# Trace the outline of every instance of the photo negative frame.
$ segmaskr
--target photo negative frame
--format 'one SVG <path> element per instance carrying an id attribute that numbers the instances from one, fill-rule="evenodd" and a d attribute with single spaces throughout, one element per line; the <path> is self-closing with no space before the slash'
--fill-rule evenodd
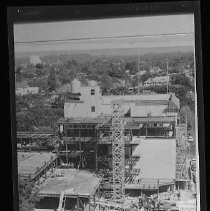
<path id="1" fill-rule="evenodd" d="M 201 32 L 200 23 L 200 5 L 198 1 L 190 2 L 159 2 L 150 3 L 53 6 L 15 7 L 8 8 L 8 22 L 11 116 L 14 194 L 14 209 L 43 210 L 112 210 L 139 210 L 143 209 L 160 210 L 206 210 L 204 150 L 204 130 L 202 82 Z"/>

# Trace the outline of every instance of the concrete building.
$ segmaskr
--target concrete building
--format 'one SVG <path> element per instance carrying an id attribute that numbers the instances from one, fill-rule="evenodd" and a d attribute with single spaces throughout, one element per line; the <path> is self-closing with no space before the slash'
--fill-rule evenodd
<path id="1" fill-rule="evenodd" d="M 160 85 L 165 85 L 170 84 L 170 77 L 168 76 L 160 76 L 158 77 L 150 78 L 142 84 L 145 86 L 149 86 Z"/>
<path id="2" fill-rule="evenodd" d="M 125 146 L 125 167 L 130 173 L 125 175 L 125 189 L 127 193 L 140 192 L 148 192 L 167 191 L 169 187 L 172 191 L 177 184 L 181 187 L 182 183 L 188 180 L 188 175 L 182 172 L 186 172 L 187 167 L 184 160 L 184 167 L 181 168 L 180 160 L 182 155 L 177 155 L 178 145 L 176 144 L 179 134 L 179 116 L 180 104 L 179 100 L 173 93 L 163 94 L 120 95 L 113 95 L 105 96 L 101 95 L 100 88 L 97 83 L 93 81 L 89 82 L 87 86 L 82 86 L 78 80 L 72 81 L 72 94 L 67 100 L 64 105 L 64 118 L 59 119 L 57 123 L 58 129 L 64 143 L 59 155 L 69 163 L 73 163 L 76 168 L 80 168 L 96 170 L 97 172 L 106 169 L 105 177 L 112 178 L 112 173 L 109 172 L 112 167 L 112 160 L 113 156 L 112 147 L 112 118 L 113 112 L 112 108 L 113 102 L 118 101 L 122 102 L 121 106 L 123 111 L 125 124 L 124 126 Z M 100 186 L 102 191 L 112 190 L 114 185 L 110 182 L 102 181 Z M 184 148 L 181 145 L 180 149 Z"/>
<path id="3" fill-rule="evenodd" d="M 35 208 L 35 211 L 41 211 L 68 210 L 94 210 L 96 206 L 95 201 L 95 197 L 97 190 L 99 186 L 99 179 L 95 174 L 84 171 L 80 171 L 76 169 L 56 169 L 51 175 L 51 177 L 49 177 L 45 180 L 44 184 L 40 186 L 39 194 L 41 199 Z"/>
<path id="4" fill-rule="evenodd" d="M 165 117 L 174 117 L 177 125 L 177 116 L 178 111 L 180 108 L 179 100 L 173 93 L 165 94 L 154 94 L 130 95 L 118 95 L 102 96 L 101 93 L 100 88 L 96 82 L 92 81 L 88 83 L 88 86 L 82 86 L 78 80 L 74 80 L 72 83 L 72 94 L 80 94 L 77 100 L 73 99 L 67 100 L 64 104 L 64 118 L 97 118 L 101 116 L 106 116 L 112 114 L 112 102 L 115 100 L 120 100 L 124 101 L 123 106 L 124 113 L 131 118 L 145 118 L 149 116 L 158 118 Z"/>
<path id="5" fill-rule="evenodd" d="M 94 81 L 90 81 L 88 82 L 88 86 L 82 86 L 80 82 L 76 79 L 72 81 L 72 94 L 80 94 L 78 100 L 72 99 L 67 100 L 64 105 L 64 117 L 68 118 L 73 117 L 71 118 L 92 117 L 98 117 L 101 113 L 101 107 L 100 109 L 101 103 L 101 93 L 100 88 L 96 82 Z"/>

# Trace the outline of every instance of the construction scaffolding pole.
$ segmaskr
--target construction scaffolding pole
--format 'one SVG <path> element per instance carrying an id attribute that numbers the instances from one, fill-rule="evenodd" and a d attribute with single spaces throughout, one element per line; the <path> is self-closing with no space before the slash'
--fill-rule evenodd
<path id="1" fill-rule="evenodd" d="M 113 172 L 113 199 L 115 202 L 122 203 L 124 202 L 125 192 L 125 157 L 124 136 L 124 117 L 123 112 L 121 109 L 121 102 L 117 102 L 113 103 L 113 110 L 111 134 L 112 134 L 112 152 Z"/>

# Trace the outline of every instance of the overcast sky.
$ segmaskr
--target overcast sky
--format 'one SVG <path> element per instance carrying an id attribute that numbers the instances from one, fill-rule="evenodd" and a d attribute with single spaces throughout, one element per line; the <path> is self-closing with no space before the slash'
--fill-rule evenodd
<path id="1" fill-rule="evenodd" d="M 188 15 L 178 15 L 156 16 L 144 17 L 109 19 L 89 20 L 54 22 L 44 23 L 18 24 L 14 25 L 15 52 L 23 52 L 63 50 L 83 50 L 113 48 L 127 48 L 140 47 L 144 48 L 151 47 L 194 46 L 194 16 L 190 14 Z M 23 44 L 18 42 L 44 41 L 49 40 L 65 40 L 68 39 L 81 39 L 83 40 L 61 41 L 57 42 L 27 43 Z"/>

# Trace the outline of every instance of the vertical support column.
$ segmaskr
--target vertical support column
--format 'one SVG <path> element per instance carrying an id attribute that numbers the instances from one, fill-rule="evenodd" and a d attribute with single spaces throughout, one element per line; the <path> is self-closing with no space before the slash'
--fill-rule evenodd
<path id="1" fill-rule="evenodd" d="M 79 127 L 79 147 L 80 155 L 80 159 L 79 166 L 81 166 L 81 124 Z"/>
<path id="2" fill-rule="evenodd" d="M 133 145 L 129 144 L 129 168 L 131 172 L 132 170 L 132 146 Z"/>
<path id="3" fill-rule="evenodd" d="M 173 188 L 173 192 L 176 191 L 176 182 L 174 178 L 173 182 L 174 182 Z"/>
<path id="4" fill-rule="evenodd" d="M 158 190 L 157 189 L 158 202 L 158 210 L 159 208 L 159 180 L 158 178 L 158 182 L 157 186 Z"/>
<path id="5" fill-rule="evenodd" d="M 29 151 L 31 151 L 31 137 L 29 137 Z"/>
<path id="6" fill-rule="evenodd" d="M 77 210 L 79 211 L 79 199 L 77 195 Z"/>
<path id="7" fill-rule="evenodd" d="M 95 163 L 96 171 L 98 171 L 98 145 L 99 137 L 99 133 L 98 135 L 99 131 L 97 129 L 96 131 L 96 139 L 95 152 Z"/>
<path id="8" fill-rule="evenodd" d="M 96 207 L 95 202 L 95 192 L 94 195 L 94 211 Z"/>
<path id="9" fill-rule="evenodd" d="M 55 166 L 57 170 L 58 164 L 58 156 L 55 161 Z"/>
<path id="10" fill-rule="evenodd" d="M 66 150 L 66 163 L 68 163 L 68 148 L 67 141 L 67 137 L 66 124 L 64 126 L 64 139 Z"/>
<path id="11" fill-rule="evenodd" d="M 146 123 L 146 138 L 148 135 L 148 123 Z"/>
<path id="12" fill-rule="evenodd" d="M 91 210 L 90 200 L 90 196 L 88 199 L 89 207 L 89 211 Z"/>

